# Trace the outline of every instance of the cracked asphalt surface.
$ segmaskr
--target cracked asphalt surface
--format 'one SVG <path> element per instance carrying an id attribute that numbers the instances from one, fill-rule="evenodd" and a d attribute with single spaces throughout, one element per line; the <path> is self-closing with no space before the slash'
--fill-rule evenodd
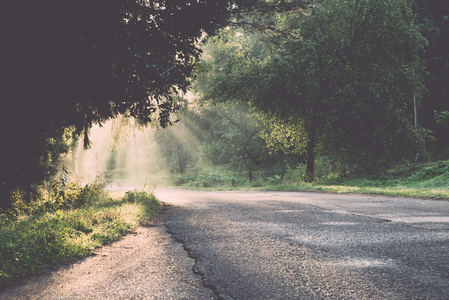
<path id="1" fill-rule="evenodd" d="M 162 215 L 161 226 L 140 228 L 120 241 L 97 251 L 95 255 L 45 275 L 33 277 L 22 284 L 0 294 L 0 299 L 449 299 L 449 202 L 445 201 L 368 196 L 289 192 L 260 192 L 256 191 L 202 192 L 183 190 L 155 189 L 156 196 L 171 207 Z"/>
<path id="2" fill-rule="evenodd" d="M 201 276 L 204 285 L 214 291 L 215 297 L 223 299 L 449 299 L 449 202 L 441 201 L 370 196 L 285 192 L 197 192 L 182 190 L 156 190 L 157 198 L 174 206 L 165 216 L 165 224 L 169 232 L 184 248 L 195 261 L 194 271 Z"/>

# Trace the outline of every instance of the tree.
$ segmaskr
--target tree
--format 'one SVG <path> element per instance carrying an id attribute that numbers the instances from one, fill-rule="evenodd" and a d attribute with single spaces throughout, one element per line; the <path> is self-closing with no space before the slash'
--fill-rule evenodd
<path id="1" fill-rule="evenodd" d="M 278 48 L 272 47 L 260 55 L 260 42 L 256 42 L 252 48 L 235 47 L 228 58 L 219 71 L 212 72 L 210 88 L 205 96 L 216 101 L 246 102 L 267 116 L 285 122 L 294 121 L 301 125 L 307 164 L 306 181 L 313 181 L 315 150 L 319 144 L 323 152 L 347 160 L 354 168 L 372 171 L 400 158 L 409 157 L 414 153 L 413 137 L 408 116 L 414 94 L 419 97 L 423 90 L 417 55 L 423 44 L 423 40 L 413 25 L 413 16 L 408 1 L 382 1 L 350 0 L 344 1 L 328 0 L 324 1 L 314 1 L 305 14 L 298 11 L 278 15 L 277 25 L 284 30 L 272 37 Z M 226 39 L 244 39 L 244 35 L 235 36 L 227 35 Z M 289 37 L 285 38 L 285 30 L 289 30 Z"/>
<path id="2" fill-rule="evenodd" d="M 0 5 L 0 34 L 2 41 L 0 124 L 1 151 L 0 156 L 0 206 L 6 206 L 9 191 L 17 187 L 30 191 L 30 187 L 48 177 L 53 171 L 44 166 L 55 163 L 49 161 L 45 153 L 54 150 L 49 145 L 53 139 L 60 140 L 65 129 L 72 126 L 77 133 L 84 132 L 86 145 L 88 145 L 88 129 L 94 123 L 101 123 L 120 114 L 137 117 L 146 122 L 156 118 L 165 127 L 169 122 L 169 114 L 178 108 L 170 93 L 177 89 L 186 90 L 193 64 L 201 53 L 196 44 L 204 32 L 211 33 L 224 24 L 228 16 L 229 1 L 133 0 L 54 0 L 36 1 L 26 0 L 22 1 L 3 1 Z"/>
<path id="3" fill-rule="evenodd" d="M 166 163 L 172 173 L 184 174 L 188 163 L 190 168 L 200 169 L 206 166 L 225 166 L 229 169 L 245 172 L 249 181 L 253 181 L 254 173 L 260 165 L 266 165 L 268 155 L 262 140 L 258 135 L 263 127 L 260 121 L 251 113 L 246 105 L 242 104 L 234 107 L 226 107 L 221 105 L 192 107 L 183 112 L 179 122 L 166 130 L 160 130 L 155 133 L 161 152 L 166 159 Z"/>
<path id="4" fill-rule="evenodd" d="M 213 137 L 206 145 L 203 152 L 208 160 L 214 164 L 219 165 L 227 165 L 237 170 L 246 172 L 249 182 L 253 182 L 254 172 L 258 165 L 263 165 L 266 151 L 262 140 L 258 135 L 263 128 L 261 123 L 256 116 L 252 115 L 247 105 L 242 103 L 231 107 L 227 107 L 220 105 L 211 108 L 215 114 L 214 121 L 212 125 Z"/>
<path id="5" fill-rule="evenodd" d="M 180 121 L 165 129 L 161 129 L 154 132 L 154 136 L 160 153 L 165 160 L 165 164 L 168 168 L 170 173 L 185 174 L 189 165 L 198 160 L 198 154 L 199 142 L 197 142 L 195 137 L 188 127 L 190 119 L 193 118 L 192 113 L 186 108 L 179 116 Z"/>

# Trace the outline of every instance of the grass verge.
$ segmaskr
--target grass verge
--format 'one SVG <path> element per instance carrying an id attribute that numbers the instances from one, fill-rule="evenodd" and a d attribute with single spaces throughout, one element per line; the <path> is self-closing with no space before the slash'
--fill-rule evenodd
<path id="1" fill-rule="evenodd" d="M 116 240 L 152 216 L 156 214 L 160 207 L 160 203 L 153 194 L 141 191 L 129 191 L 122 197 L 114 199 L 95 188 L 96 192 L 89 194 L 96 199 L 91 198 L 79 207 L 69 207 L 53 202 L 46 202 L 39 206 L 39 210 L 33 207 L 32 214 L 26 208 L 19 212 L 0 214 L 0 290 L 27 276 L 44 272 L 49 269 L 88 255 L 96 248 Z"/>
<path id="2" fill-rule="evenodd" d="M 374 181 L 373 186 L 369 186 L 369 181 L 365 181 L 364 184 L 368 186 L 351 185 L 349 182 L 338 185 L 310 184 L 305 183 L 289 184 L 285 184 L 266 186 L 260 189 L 267 190 L 290 191 L 306 191 L 321 192 L 344 193 L 369 194 L 396 196 L 413 197 L 435 199 L 449 199 L 449 192 L 448 188 L 428 188 L 410 187 L 402 185 L 390 186 L 376 186 Z"/>
<path id="3" fill-rule="evenodd" d="M 346 175 L 340 175 L 331 168 L 327 162 L 322 160 L 317 163 L 316 174 L 316 183 L 304 183 L 302 179 L 305 173 L 305 166 L 301 165 L 294 169 L 288 168 L 284 176 L 274 175 L 266 178 L 258 177 L 250 183 L 240 174 L 227 170 L 206 170 L 195 175 L 180 175 L 171 179 L 174 185 L 190 189 L 206 191 L 241 190 L 268 190 L 291 191 L 307 191 L 341 193 L 375 194 L 380 195 L 441 199 L 449 199 L 449 161 L 444 161 L 406 164 L 386 170 L 382 173 L 374 175 L 356 178 L 350 178 Z"/>
<path id="4" fill-rule="evenodd" d="M 300 191 L 312 191 L 342 193 L 353 193 L 374 194 L 396 196 L 415 197 L 437 199 L 449 199 L 449 160 L 431 163 L 413 164 L 390 169 L 373 177 L 356 179 L 340 178 L 335 178 L 331 180 L 321 180 L 315 183 L 293 182 L 283 182 L 279 184 L 265 186 L 261 189 Z"/>

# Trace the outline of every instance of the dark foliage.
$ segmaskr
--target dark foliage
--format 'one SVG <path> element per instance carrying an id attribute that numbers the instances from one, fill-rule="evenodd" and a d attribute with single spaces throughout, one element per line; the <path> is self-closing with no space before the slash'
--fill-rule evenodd
<path id="1" fill-rule="evenodd" d="M 228 1 L 187 1 L 183 0 L 157 1 L 131 0 L 50 0 L 36 1 L 27 0 L 23 1 L 2 1 L 0 5 L 1 66 L 0 109 L 0 207 L 7 204 L 8 192 L 16 187 L 29 190 L 33 184 L 38 183 L 52 173 L 55 162 L 49 160 L 45 153 L 60 153 L 67 149 L 51 150 L 48 142 L 54 140 L 61 141 L 66 127 L 74 127 L 77 133 L 86 132 L 93 123 L 100 123 L 121 113 L 137 117 L 146 122 L 152 121 L 155 115 L 162 126 L 169 124 L 169 113 L 177 109 L 175 101 L 169 96 L 174 88 L 185 89 L 194 62 L 201 53 L 195 44 L 204 32 L 211 33 L 226 21 Z"/>
<path id="2" fill-rule="evenodd" d="M 419 118 L 419 122 L 423 125 L 433 130 L 436 138 L 435 145 L 438 151 L 449 146 L 449 136 L 448 125 L 449 119 L 445 120 L 446 125 L 439 121 L 434 115 L 444 111 L 449 111 L 449 6 L 449 0 L 414 0 L 416 22 L 419 26 L 421 32 L 428 41 L 428 45 L 425 50 L 421 55 L 421 59 L 428 73 L 425 83 L 428 91 L 424 96 L 422 108 Z"/>

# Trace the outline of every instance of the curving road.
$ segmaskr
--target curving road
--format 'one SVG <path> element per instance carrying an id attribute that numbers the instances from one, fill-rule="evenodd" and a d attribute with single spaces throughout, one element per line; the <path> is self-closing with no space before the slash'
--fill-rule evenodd
<path id="1" fill-rule="evenodd" d="M 172 206 L 161 217 L 160 223 L 149 227 L 142 227 L 118 242 L 97 250 L 95 255 L 45 275 L 33 277 L 22 284 L 0 293 L 0 299 L 396 299 L 449 299 L 449 201 L 440 201 L 372 196 L 287 192 L 199 192 L 183 190 L 155 189 L 157 198 Z"/>
<path id="2" fill-rule="evenodd" d="M 155 190 L 159 199 L 174 206 L 165 214 L 165 224 L 169 232 L 184 248 L 195 262 L 194 271 L 201 276 L 204 286 L 212 290 L 217 298 L 228 299 L 449 299 L 449 202 L 427 200 L 371 196 L 286 192 L 198 192 L 183 190 Z"/>

